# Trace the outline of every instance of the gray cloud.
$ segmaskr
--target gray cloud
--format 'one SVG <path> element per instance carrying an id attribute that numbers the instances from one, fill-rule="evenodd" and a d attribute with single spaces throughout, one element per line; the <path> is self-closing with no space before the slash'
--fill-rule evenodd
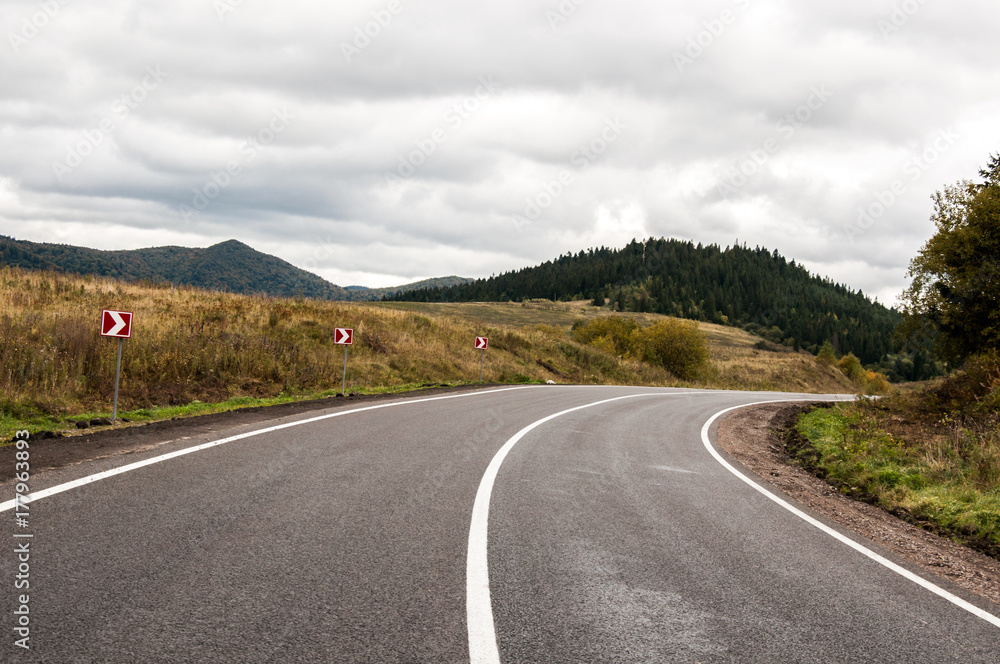
<path id="1" fill-rule="evenodd" d="M 343 284 L 386 285 L 449 273 L 479 276 L 520 267 L 595 244 L 619 245 L 647 233 L 729 245 L 738 241 L 773 247 L 810 268 L 890 301 L 905 285 L 905 266 L 931 232 L 929 195 L 944 185 L 973 175 L 1000 144 L 1000 55 L 994 47 L 1000 9 L 969 0 L 947 3 L 901 0 L 795 3 L 789 0 L 501 2 L 378 0 L 339 8 L 297 1 L 276 5 L 249 0 L 0 2 L 5 52 L 0 68 L 0 232 L 27 239 L 119 248 L 176 243 L 205 245 L 233 236 Z M 612 141 L 601 137 L 609 120 L 624 127 Z"/>

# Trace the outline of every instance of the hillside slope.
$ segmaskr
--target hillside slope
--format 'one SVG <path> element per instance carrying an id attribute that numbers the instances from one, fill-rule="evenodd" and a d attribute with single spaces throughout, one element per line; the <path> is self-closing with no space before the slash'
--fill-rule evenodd
<path id="1" fill-rule="evenodd" d="M 80 413 L 109 413 L 115 370 L 115 342 L 99 337 L 100 310 L 106 308 L 134 311 L 133 336 L 124 345 L 121 396 L 122 411 L 242 398 L 289 397 L 339 391 L 345 350 L 333 343 L 336 327 L 355 328 L 355 344 L 349 349 L 348 390 L 381 391 L 422 384 L 477 381 L 481 354 L 474 349 L 474 336 L 490 336 L 483 376 L 487 382 L 514 383 L 549 380 L 591 384 L 675 385 L 679 382 L 662 368 L 616 357 L 596 348 L 574 342 L 568 332 L 573 321 L 602 313 L 595 307 L 554 303 L 544 305 L 427 305 L 415 303 L 351 303 L 304 299 L 268 298 L 0 267 L 0 429 L 52 427 Z M 775 352 L 756 346 L 761 340 L 736 329 L 705 324 L 716 372 L 700 387 L 851 392 L 855 390 L 839 371 L 820 365 L 807 353 Z"/>
<path id="2" fill-rule="evenodd" d="M 536 298 L 608 300 L 616 310 L 657 313 L 741 327 L 773 341 L 815 352 L 822 343 L 829 340 L 839 353 L 854 352 L 864 363 L 874 363 L 893 350 L 892 334 L 899 320 L 899 314 L 846 287 L 809 273 L 804 267 L 765 249 L 737 245 L 725 248 L 675 240 L 649 238 L 617 250 L 602 248 L 562 256 L 553 261 L 454 287 L 416 290 L 394 296 L 393 300 L 430 302 L 517 301 Z"/>

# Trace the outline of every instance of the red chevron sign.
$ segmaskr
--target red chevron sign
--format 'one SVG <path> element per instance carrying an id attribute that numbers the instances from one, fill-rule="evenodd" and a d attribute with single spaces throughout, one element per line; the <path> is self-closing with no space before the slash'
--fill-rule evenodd
<path id="1" fill-rule="evenodd" d="M 131 328 L 133 313 L 131 312 L 108 310 L 103 310 L 102 313 L 101 335 L 110 337 L 127 338 L 131 338 Z"/>
<path id="2" fill-rule="evenodd" d="M 487 337 L 476 337 L 475 346 L 476 350 L 487 350 L 489 341 Z"/>
<path id="3" fill-rule="evenodd" d="M 335 334 L 334 343 L 340 345 L 353 345 L 353 328 L 335 328 Z"/>

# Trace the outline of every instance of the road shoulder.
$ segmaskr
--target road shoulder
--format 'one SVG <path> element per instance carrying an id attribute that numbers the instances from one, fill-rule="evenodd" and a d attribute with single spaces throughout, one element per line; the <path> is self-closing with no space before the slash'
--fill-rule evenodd
<path id="1" fill-rule="evenodd" d="M 490 384 L 447 387 L 434 387 L 407 392 L 367 395 L 354 395 L 342 398 L 333 397 L 269 406 L 248 407 L 224 412 L 109 428 L 83 434 L 30 440 L 32 474 L 103 458 L 149 451 L 170 442 L 203 434 L 220 435 L 220 431 L 243 425 L 251 425 L 338 407 L 359 407 L 389 400 L 420 398 L 492 388 L 497 386 Z M 0 446 L 0 482 L 14 478 L 16 449 L 14 445 Z"/>
<path id="2" fill-rule="evenodd" d="M 843 495 L 830 485 L 790 462 L 780 432 L 785 431 L 796 416 L 808 407 L 803 404 L 769 403 L 736 410 L 719 423 L 716 445 L 765 482 L 817 513 L 890 551 L 920 568 L 1000 606 L 1000 562 L 949 540 L 914 526 L 878 508 Z"/>

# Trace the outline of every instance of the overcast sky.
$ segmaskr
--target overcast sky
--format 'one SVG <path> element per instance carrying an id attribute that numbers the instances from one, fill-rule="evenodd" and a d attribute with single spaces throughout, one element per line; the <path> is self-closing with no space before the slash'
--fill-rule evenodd
<path id="1" fill-rule="evenodd" d="M 905 286 L 908 261 L 933 232 L 931 193 L 977 172 L 1000 147 L 1000 4 L 978 0 L 709 1 L 595 0 L 368 0 L 349 3 L 249 0 L 0 0 L 0 235 L 117 250 L 162 245 L 207 246 L 233 237 L 342 285 L 386 286 L 449 273 L 477 278 L 534 264 L 593 246 L 620 247 L 633 238 L 668 236 L 705 243 L 762 245 L 889 304 Z"/>

